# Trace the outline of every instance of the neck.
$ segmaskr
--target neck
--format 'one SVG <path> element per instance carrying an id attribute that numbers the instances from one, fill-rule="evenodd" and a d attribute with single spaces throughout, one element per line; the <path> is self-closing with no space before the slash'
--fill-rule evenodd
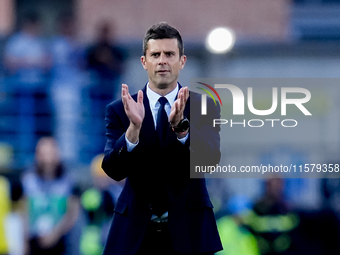
<path id="1" fill-rule="evenodd" d="M 50 164 L 46 163 L 48 164 L 41 164 L 40 166 L 42 173 L 41 171 L 42 177 L 46 180 L 52 180 L 57 176 L 55 175 L 57 166 L 54 164 Z"/>
<path id="2" fill-rule="evenodd" d="M 158 94 L 162 96 L 164 96 L 166 95 L 175 89 L 177 85 L 177 81 L 170 85 L 160 85 L 156 86 L 149 81 L 149 86 L 151 90 L 152 90 Z"/>

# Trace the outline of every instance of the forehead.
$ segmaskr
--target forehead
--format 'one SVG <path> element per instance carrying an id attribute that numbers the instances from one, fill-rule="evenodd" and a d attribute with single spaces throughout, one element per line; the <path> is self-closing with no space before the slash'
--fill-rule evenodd
<path id="1" fill-rule="evenodd" d="M 176 38 L 170 38 L 172 39 L 165 38 L 167 39 L 150 39 L 147 44 L 147 54 L 148 52 L 165 51 L 173 51 L 179 53 L 178 42 Z"/>

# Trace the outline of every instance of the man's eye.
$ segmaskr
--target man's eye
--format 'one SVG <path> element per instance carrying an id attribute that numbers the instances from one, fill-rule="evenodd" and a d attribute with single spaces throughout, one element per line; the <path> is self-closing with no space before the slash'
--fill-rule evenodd
<path id="1" fill-rule="evenodd" d="M 167 56 L 172 56 L 174 54 L 171 52 L 167 53 L 166 52 Z"/>
<path id="2" fill-rule="evenodd" d="M 150 56 L 154 57 L 158 57 L 159 55 L 159 53 L 154 53 Z"/>

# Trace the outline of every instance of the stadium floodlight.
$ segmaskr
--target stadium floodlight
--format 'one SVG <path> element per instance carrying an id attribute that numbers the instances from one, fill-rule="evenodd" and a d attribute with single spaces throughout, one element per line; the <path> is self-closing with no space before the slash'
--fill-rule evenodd
<path id="1" fill-rule="evenodd" d="M 206 47 L 210 52 L 218 54 L 222 54 L 227 52 L 231 50 L 233 47 L 235 43 L 236 37 L 234 31 L 229 28 L 225 27 L 220 27 L 213 29 L 208 35 L 206 41 Z"/>

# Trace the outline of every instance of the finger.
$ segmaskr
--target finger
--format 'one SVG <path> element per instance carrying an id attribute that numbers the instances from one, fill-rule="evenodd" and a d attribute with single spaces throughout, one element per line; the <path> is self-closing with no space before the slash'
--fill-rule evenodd
<path id="1" fill-rule="evenodd" d="M 189 91 L 188 87 L 184 87 L 182 92 L 182 96 L 184 100 L 184 104 L 185 104 L 187 100 L 189 95 Z"/>
<path id="2" fill-rule="evenodd" d="M 130 109 L 129 106 L 128 102 L 127 101 L 127 97 L 125 94 L 122 98 L 123 103 L 125 111 L 128 111 Z"/>
<path id="3" fill-rule="evenodd" d="M 138 92 L 137 101 L 137 103 L 142 104 L 143 104 L 143 93 L 140 89 Z"/>
<path id="4" fill-rule="evenodd" d="M 177 102 L 176 107 L 176 111 L 177 115 L 181 110 L 181 106 L 182 108 L 181 104 L 181 100 Z"/>
<path id="5" fill-rule="evenodd" d="M 122 100 L 125 110 L 129 110 L 128 104 L 127 101 L 128 98 L 127 93 L 128 93 L 127 90 L 127 86 L 126 84 L 122 84 Z"/>
<path id="6" fill-rule="evenodd" d="M 174 103 L 171 109 L 171 114 L 172 112 L 175 116 L 177 114 L 178 110 L 177 103 L 178 105 L 178 98 Z"/>
<path id="7" fill-rule="evenodd" d="M 129 90 L 128 85 L 124 84 L 122 84 L 122 96 L 125 95 L 129 98 L 130 98 Z"/>
<path id="8" fill-rule="evenodd" d="M 125 93 L 126 93 L 124 88 L 122 87 L 121 93 L 121 97 L 124 105 L 126 102 L 126 98 Z"/>
<path id="9" fill-rule="evenodd" d="M 178 110 L 179 110 L 183 107 L 184 103 L 184 92 L 183 88 L 179 91 L 178 102 Z"/>
<path id="10" fill-rule="evenodd" d="M 125 94 L 125 86 L 124 85 L 126 84 L 122 84 L 121 89 L 121 95 L 122 99 Z"/>
<path id="11" fill-rule="evenodd" d="M 185 103 L 189 97 L 189 88 L 187 87 L 185 87 Z"/>
<path id="12" fill-rule="evenodd" d="M 183 97 L 184 88 L 181 88 L 179 92 L 180 97 L 179 98 Z"/>
<path id="13" fill-rule="evenodd" d="M 176 101 L 182 102 L 180 101 L 182 101 L 183 93 L 183 88 L 181 88 L 178 93 L 178 97 Z"/>
<path id="14" fill-rule="evenodd" d="M 133 100 L 134 102 L 134 100 L 131 95 L 132 94 L 128 93 L 128 98 L 129 100 Z"/>
<path id="15" fill-rule="evenodd" d="M 182 109 L 184 112 L 185 106 L 186 105 L 189 95 L 189 90 L 186 86 L 183 90 L 182 103 L 181 101 L 182 105 Z"/>
<path id="16" fill-rule="evenodd" d="M 186 87 L 184 89 L 184 93 L 185 103 L 189 97 L 189 89 L 190 88 Z"/>
<path id="17" fill-rule="evenodd" d="M 185 104 L 185 89 L 183 89 L 181 97 L 181 108 L 183 108 Z"/>
<path id="18" fill-rule="evenodd" d="M 122 90 L 123 96 L 127 96 L 127 99 L 131 99 L 131 97 L 129 93 L 129 90 L 128 85 L 124 84 L 122 84 Z"/>

